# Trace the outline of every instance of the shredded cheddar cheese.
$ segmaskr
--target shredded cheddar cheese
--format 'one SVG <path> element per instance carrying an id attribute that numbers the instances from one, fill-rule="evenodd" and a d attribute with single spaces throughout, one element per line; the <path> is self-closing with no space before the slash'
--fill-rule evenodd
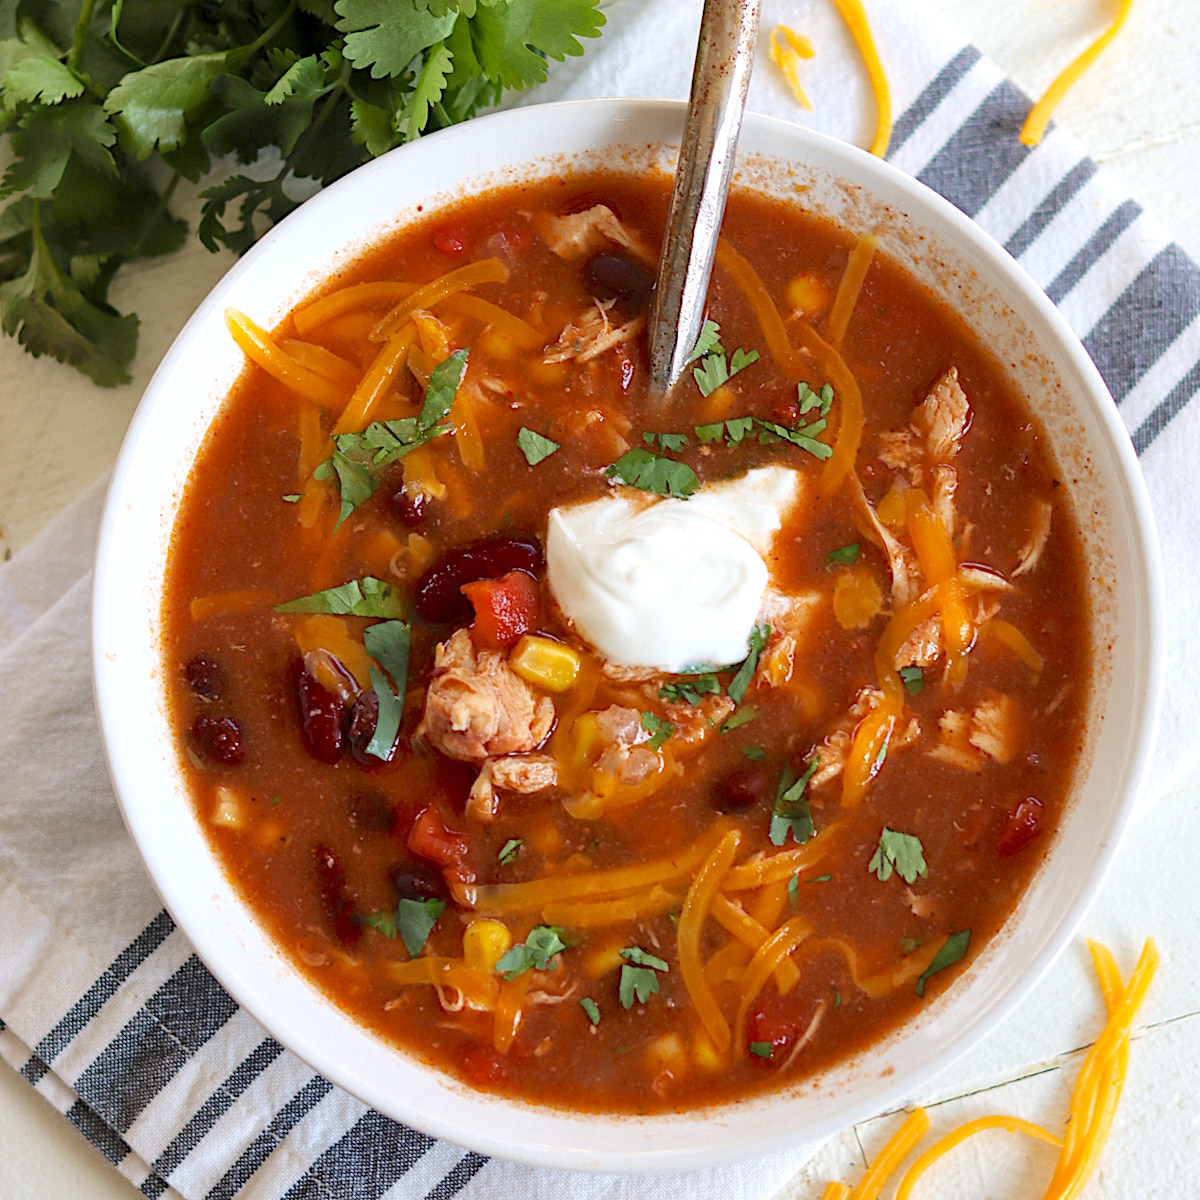
<path id="1" fill-rule="evenodd" d="M 804 91 L 799 78 L 800 64 L 802 60 L 813 58 L 815 53 L 811 41 L 783 25 L 778 25 L 771 33 L 768 44 L 770 60 L 782 73 L 796 100 L 805 109 L 812 110 L 813 106 Z"/>
<path id="2" fill-rule="evenodd" d="M 844 19 L 863 58 L 873 90 L 877 111 L 876 126 L 872 142 L 869 148 L 869 152 L 882 158 L 886 153 L 891 135 L 891 104 L 889 86 L 861 0 L 833 0 Z"/>
<path id="3" fill-rule="evenodd" d="M 1031 148 L 1040 145 L 1054 111 L 1069 90 L 1090 67 L 1116 37 L 1125 23 L 1132 9 L 1133 0 L 1120 0 L 1119 8 L 1113 23 L 1057 76 L 1031 110 L 1019 134 L 1019 142 Z"/>

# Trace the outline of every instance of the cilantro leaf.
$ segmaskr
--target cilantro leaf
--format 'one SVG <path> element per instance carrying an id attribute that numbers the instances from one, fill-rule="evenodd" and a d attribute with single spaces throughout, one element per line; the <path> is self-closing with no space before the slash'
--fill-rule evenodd
<path id="1" fill-rule="evenodd" d="M 774 1048 L 773 1043 L 766 1041 L 761 1042 L 749 1042 L 749 1051 L 756 1056 L 762 1058 L 770 1060 L 773 1056 Z"/>
<path id="2" fill-rule="evenodd" d="M 423 433 L 431 429 L 449 413 L 458 389 L 466 372 L 469 350 L 464 348 L 454 352 L 446 359 L 433 368 L 425 392 L 423 405 L 417 420 L 417 429 Z"/>
<path id="3" fill-rule="evenodd" d="M 752 746 L 743 746 L 741 749 L 742 754 L 750 761 L 760 761 L 766 757 L 766 751 L 764 747 L 751 745 Z"/>
<path id="4" fill-rule="evenodd" d="M 731 732 L 753 720 L 757 714 L 755 706 L 751 704 L 742 706 L 720 726 L 720 733 L 725 734 Z"/>
<path id="5" fill-rule="evenodd" d="M 511 865 L 518 857 L 522 846 L 524 843 L 524 838 L 512 838 L 506 841 L 506 842 L 497 855 L 498 861 L 501 865 Z"/>
<path id="6" fill-rule="evenodd" d="M 0 194 L 23 192 L 36 199 L 52 197 L 62 181 L 72 157 L 97 174 L 115 176 L 119 171 L 110 149 L 117 141 L 117 133 L 102 111 L 83 100 L 65 102 L 54 107 L 38 106 L 31 109 L 18 121 L 13 137 L 13 149 L 17 156 L 8 168 L 0 185 Z"/>
<path id="7" fill-rule="evenodd" d="M 823 460 L 833 456 L 833 447 L 819 440 L 817 435 L 824 432 L 828 422 L 822 418 L 813 422 L 792 427 L 761 419 L 756 419 L 760 444 L 767 445 L 782 440 L 807 451 L 817 458 Z"/>
<path id="8" fill-rule="evenodd" d="M 375 729 L 365 752 L 383 761 L 390 761 L 393 755 L 397 736 L 402 719 L 406 692 L 411 630 L 409 623 L 398 620 L 388 620 L 368 627 L 364 632 L 364 641 L 367 653 L 386 670 L 397 690 L 393 692 L 386 679 L 373 665 L 369 667 L 370 678 L 378 700 L 378 709 Z"/>
<path id="9" fill-rule="evenodd" d="M 619 987 L 619 999 L 625 1009 L 631 1008 L 635 1000 L 643 1004 L 647 1003 L 650 997 L 659 991 L 658 972 L 669 972 L 669 965 L 662 959 L 635 946 L 621 949 L 618 954 L 627 961 L 621 967 Z"/>
<path id="10" fill-rule="evenodd" d="M 651 712 L 642 712 L 640 716 L 641 727 L 652 734 L 651 738 L 645 743 L 650 749 L 658 750 L 675 731 L 675 725 Z"/>
<path id="11" fill-rule="evenodd" d="M 5 110 L 12 112 L 24 103 L 57 104 L 66 99 L 78 97 L 85 91 L 84 82 L 64 63 L 59 60 L 57 47 L 38 36 L 35 28 L 26 24 L 21 42 L 9 41 L 0 47 L 0 80 Z"/>
<path id="12" fill-rule="evenodd" d="M 923 997 L 928 979 L 935 974 L 960 961 L 968 951 L 971 932 L 968 928 L 952 934 L 938 951 L 928 967 L 917 980 L 915 991 L 918 996 Z"/>
<path id="13" fill-rule="evenodd" d="M 559 0 L 551 5 L 539 0 L 509 0 L 505 3 L 478 8 L 472 28 L 478 60 L 485 74 L 505 88 L 521 91 L 544 81 L 547 77 L 546 58 L 562 61 L 566 57 L 583 55 L 583 47 L 578 39 L 599 37 L 606 16 L 599 10 L 599 0 Z"/>
<path id="14" fill-rule="evenodd" d="M 585 997 L 580 1000 L 580 1004 L 586 1014 L 589 1021 L 593 1026 L 598 1025 L 601 1019 L 601 1013 L 599 1008 L 595 1001 L 589 997 Z"/>
<path id="15" fill-rule="evenodd" d="M 787 894 L 790 907 L 794 910 L 799 908 L 799 873 L 798 871 L 789 877 L 787 885 Z"/>
<path id="16" fill-rule="evenodd" d="M 892 830 L 886 826 L 881 833 L 878 845 L 868 866 L 868 872 L 876 874 L 879 881 L 885 881 L 891 877 L 894 868 L 904 881 L 910 885 L 929 873 L 919 837 Z"/>
<path id="17" fill-rule="evenodd" d="M 394 940 L 397 935 L 396 917 L 394 912 L 386 911 L 380 911 L 366 916 L 364 920 L 367 925 L 378 930 L 383 936 Z"/>
<path id="18" fill-rule="evenodd" d="M 720 338 L 720 329 L 718 324 L 710 319 L 705 319 L 696 343 L 685 361 L 685 366 L 712 353 L 724 353 Z"/>
<path id="19" fill-rule="evenodd" d="M 179 147 L 187 138 L 187 123 L 209 100 L 209 88 L 226 67 L 226 56 L 221 52 L 167 59 L 126 75 L 104 100 L 104 111 L 113 118 L 123 145 L 140 159 L 146 159 L 154 150 L 169 151 Z"/>
<path id="20" fill-rule="evenodd" d="M 273 106 L 280 105 L 286 100 L 294 98 L 313 100 L 325 85 L 326 64 L 315 54 L 293 61 L 264 97 L 265 104 Z"/>
<path id="21" fill-rule="evenodd" d="M 444 42 L 439 42 L 428 48 L 411 96 L 396 124 L 403 133 L 406 141 L 413 141 L 427 125 L 431 110 L 441 99 L 447 87 L 447 80 L 453 65 L 453 55 Z"/>
<path id="22" fill-rule="evenodd" d="M 527 462 L 530 466 L 534 466 L 541 462 L 560 449 L 562 445 L 522 425 L 517 434 L 517 443 Z"/>
<path id="23" fill-rule="evenodd" d="M 918 666 L 908 666 L 900 669 L 899 674 L 907 692 L 911 695 L 917 695 L 923 690 L 924 682 L 923 670 Z"/>
<path id="24" fill-rule="evenodd" d="M 333 7 L 338 15 L 337 29 L 346 35 L 344 55 L 357 68 L 369 71 L 372 78 L 381 79 L 390 76 L 400 76 L 418 54 L 443 40 L 450 32 L 458 18 L 457 11 L 437 16 L 427 10 L 422 10 L 411 0 L 337 0 Z"/>
<path id="25" fill-rule="evenodd" d="M 772 844 L 779 846 L 785 845 L 789 832 L 797 844 L 803 844 L 815 835 L 815 829 L 810 813 L 806 792 L 807 786 L 819 766 L 819 758 L 814 755 L 808 762 L 804 771 L 797 776 L 790 765 L 786 766 L 778 782 L 772 814 L 769 834 Z"/>
<path id="26" fill-rule="evenodd" d="M 729 447 L 736 447 L 754 427 L 755 418 L 747 416 L 695 427 L 697 438 L 704 444 L 720 443 L 723 439 Z"/>
<path id="27" fill-rule="evenodd" d="M 389 583 L 367 576 L 278 605 L 273 610 L 280 613 L 312 613 L 384 618 L 399 618 L 403 616 L 403 600 L 397 589 Z"/>
<path id="28" fill-rule="evenodd" d="M 802 416 L 817 407 L 823 417 L 827 415 L 831 408 L 834 396 L 832 385 L 826 383 L 819 393 L 815 392 L 807 382 L 800 382 L 797 386 L 799 410 Z"/>
<path id="29" fill-rule="evenodd" d="M 658 692 L 659 698 L 670 703 L 685 701 L 690 705 L 697 706 L 701 703 L 702 696 L 706 694 L 720 694 L 721 686 L 716 674 L 711 672 L 704 672 L 691 679 L 663 685 Z"/>
<path id="30" fill-rule="evenodd" d="M 752 678 L 762 651 L 771 633 L 771 627 L 766 624 L 754 625 L 749 637 L 749 650 L 746 658 L 741 664 L 726 690 L 731 699 L 737 704 L 741 703 Z"/>
<path id="31" fill-rule="evenodd" d="M 430 898 L 425 900 L 401 899 L 397 905 L 395 919 L 396 928 L 400 937 L 409 953 L 414 958 L 420 953 L 446 905 L 446 901 L 436 898 Z"/>
<path id="32" fill-rule="evenodd" d="M 642 436 L 645 444 L 652 449 L 657 445 L 659 451 L 679 451 L 689 445 L 689 440 L 686 434 L 678 433 L 660 433 L 644 432 Z"/>
<path id="33" fill-rule="evenodd" d="M 838 565 L 851 565 L 857 562 L 860 551 L 860 543 L 856 542 L 836 549 L 827 553 L 825 562 L 827 567 Z"/>
<path id="34" fill-rule="evenodd" d="M 513 946 L 496 962 L 495 969 L 506 981 L 510 981 L 527 971 L 535 968 L 539 970 L 556 969 L 556 964 L 551 962 L 552 958 L 569 947 L 561 936 L 562 930 L 556 926 L 540 925 L 534 927 L 527 936 L 526 941 Z"/>
<path id="35" fill-rule="evenodd" d="M 740 348 L 735 350 L 731 360 L 727 360 L 723 353 L 713 352 L 704 357 L 700 365 L 693 368 L 693 375 L 701 392 L 706 397 L 741 371 L 759 360 L 760 356 L 757 351 L 746 351 Z"/>
<path id="36" fill-rule="evenodd" d="M 632 448 L 607 468 L 606 475 L 611 478 L 616 477 L 628 485 L 659 494 L 687 498 L 699 485 L 699 480 L 694 471 L 686 464 L 660 456 L 641 448 Z"/>

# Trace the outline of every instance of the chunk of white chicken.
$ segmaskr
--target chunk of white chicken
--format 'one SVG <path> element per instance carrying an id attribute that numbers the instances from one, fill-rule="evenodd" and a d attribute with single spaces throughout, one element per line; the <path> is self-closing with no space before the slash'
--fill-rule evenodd
<path id="1" fill-rule="evenodd" d="M 533 795 L 556 786 L 558 781 L 557 761 L 552 757 L 542 754 L 521 754 L 487 759 L 469 793 L 466 808 L 467 815 L 479 820 L 488 821 L 494 818 L 498 810 L 497 790 Z"/>
<path id="2" fill-rule="evenodd" d="M 538 213 L 534 219 L 535 228 L 554 254 L 568 260 L 580 259 L 612 242 L 631 250 L 637 245 L 635 239 L 608 207 L 598 203 L 582 212 L 558 216 L 547 213 Z"/>
<path id="3" fill-rule="evenodd" d="M 613 348 L 636 337 L 645 324 L 645 317 L 639 316 L 621 325 L 612 325 L 608 314 L 613 302 L 597 302 L 573 321 L 567 323 L 557 341 L 545 349 L 543 361 L 547 363 L 557 363 L 571 360 L 586 363 Z"/>

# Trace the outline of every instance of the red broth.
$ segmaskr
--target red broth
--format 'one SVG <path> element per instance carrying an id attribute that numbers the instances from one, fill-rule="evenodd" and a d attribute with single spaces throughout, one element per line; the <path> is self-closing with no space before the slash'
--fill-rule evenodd
<path id="1" fill-rule="evenodd" d="M 984 345 L 889 260 L 873 259 L 847 326 L 841 355 L 862 396 L 864 422 L 850 477 L 832 481 L 827 461 L 776 433 L 818 419 L 796 384 L 835 388 L 820 441 L 845 453 L 854 440 L 852 401 L 821 341 L 855 241 L 846 231 L 763 197 L 733 196 L 724 233 L 766 287 L 797 357 L 781 366 L 738 282 L 719 266 L 709 296 L 727 357 L 738 347 L 761 356 L 706 397 L 689 377 L 665 410 L 647 407 L 643 308 L 666 210 L 666 182 L 599 176 L 502 189 L 413 225 L 328 283 L 323 296 L 369 280 L 424 284 L 470 264 L 497 258 L 508 276 L 430 304 L 370 420 L 417 418 L 429 370 L 467 346 L 468 363 L 443 435 L 374 473 L 375 491 L 339 525 L 339 481 L 311 474 L 334 450 L 329 436 L 384 343 L 368 336 L 404 291 L 380 289 L 326 321 L 303 305 L 271 336 L 310 370 L 299 389 L 249 364 L 205 440 L 174 533 L 165 602 L 167 675 L 180 752 L 199 816 L 241 894 L 313 984 L 390 1043 L 475 1086 L 573 1110 L 656 1112 L 716 1103 L 802 1078 L 869 1046 L 931 1003 L 1004 924 L 1053 840 L 1080 752 L 1089 682 L 1089 619 L 1078 534 L 1042 430 Z M 770 464 L 795 469 L 805 489 L 768 556 L 772 589 L 784 595 L 755 664 L 701 676 L 605 671 L 548 592 L 542 554 L 549 509 L 610 494 L 609 466 L 659 433 L 650 451 L 693 470 L 700 485 Z M 431 713 L 446 696 L 448 669 L 473 684 L 484 675 L 520 692 L 514 739 L 477 742 L 472 759 Z M 370 754 L 381 686 L 400 673 L 368 631 L 410 623 L 407 689 L 397 738 Z M 392 617 L 278 612 L 275 606 L 365 577 L 388 583 Z M 596 227 L 603 204 L 630 246 L 601 231 L 580 254 L 551 249 L 564 214 Z M 516 674 L 527 636 L 551 657 L 550 676 Z M 500 787 L 472 800 L 480 772 L 495 768 Z M 927 398 L 940 380 L 958 417 Z"/>

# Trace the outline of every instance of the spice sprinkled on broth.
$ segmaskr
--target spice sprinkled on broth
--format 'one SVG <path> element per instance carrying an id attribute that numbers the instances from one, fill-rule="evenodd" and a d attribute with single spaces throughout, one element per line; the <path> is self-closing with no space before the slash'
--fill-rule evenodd
<path id="1" fill-rule="evenodd" d="M 474 1086 L 578 1110 L 652 1112 L 711 1104 L 801 1078 L 868 1046 L 931 1003 L 1006 921 L 1049 845 L 1066 802 L 1083 735 L 1090 619 L 1073 516 L 1030 405 L 1014 394 L 986 346 L 865 241 L 776 201 L 741 193 L 731 198 L 705 327 L 683 384 L 663 408 L 645 402 L 645 311 L 668 198 L 665 180 L 596 175 L 502 189 L 420 222 L 374 250 L 269 333 L 237 313 L 228 324 L 252 359 L 206 439 L 174 534 L 165 612 L 174 722 L 197 809 L 240 892 L 316 986 L 384 1038 Z M 837 299 L 853 251 L 856 298 Z"/>

